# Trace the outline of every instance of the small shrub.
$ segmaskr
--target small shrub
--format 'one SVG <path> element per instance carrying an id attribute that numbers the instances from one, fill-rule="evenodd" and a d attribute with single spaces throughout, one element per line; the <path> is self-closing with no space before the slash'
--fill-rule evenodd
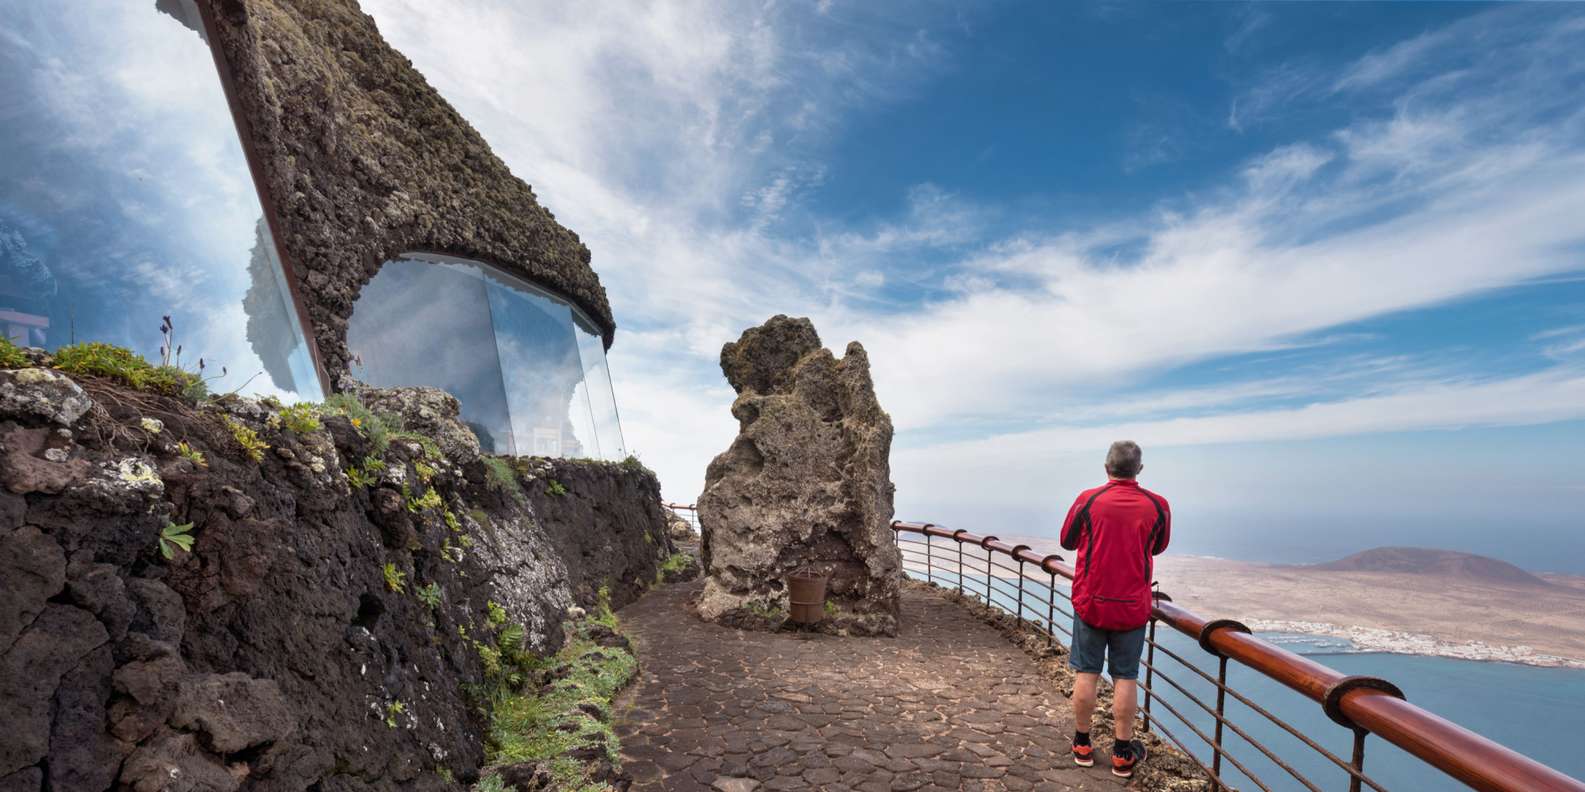
<path id="1" fill-rule="evenodd" d="M 373 485 L 377 481 L 359 467 L 353 467 L 346 470 L 349 485 L 354 488 L 365 488 Z"/>
<path id="2" fill-rule="evenodd" d="M 207 395 L 207 388 L 202 378 L 173 365 L 154 366 L 135 353 L 125 348 L 100 342 L 86 342 L 61 347 L 53 356 L 53 367 L 66 373 L 104 377 L 138 389 L 170 396 L 180 396 L 195 400 Z"/>
<path id="3" fill-rule="evenodd" d="M 261 462 L 263 458 L 263 452 L 271 447 L 259 437 L 256 430 L 243 424 L 229 416 L 225 416 L 224 421 L 232 436 L 250 459 L 255 462 Z"/>
<path id="4" fill-rule="evenodd" d="M 487 610 L 487 621 L 491 628 L 499 628 L 506 623 L 507 615 L 503 607 L 492 600 L 486 602 Z"/>
<path id="5" fill-rule="evenodd" d="M 547 496 L 560 497 L 567 495 L 569 490 L 560 482 L 554 479 L 550 479 L 546 491 Z"/>
<path id="6" fill-rule="evenodd" d="M 207 462 L 204 454 L 194 449 L 185 440 L 178 443 L 176 448 L 178 456 L 191 462 L 198 467 L 207 467 Z"/>
<path id="7" fill-rule="evenodd" d="M 438 607 L 441 603 L 442 597 L 440 588 L 437 583 L 432 581 L 424 586 L 420 587 L 415 590 L 415 595 L 419 600 L 432 609 Z"/>
<path id="8" fill-rule="evenodd" d="M 397 716 L 403 714 L 406 710 L 405 704 L 399 700 L 396 700 L 387 705 L 385 723 L 390 728 L 397 728 Z"/>
<path id="9" fill-rule="evenodd" d="M 389 420 L 372 412 L 354 395 L 347 393 L 338 393 L 327 397 L 322 407 L 322 413 L 347 417 L 354 428 L 370 441 L 374 456 L 383 456 L 388 449 L 392 427 Z"/>
<path id="10" fill-rule="evenodd" d="M 664 560 L 657 568 L 656 579 L 657 583 L 664 581 L 670 575 L 681 572 L 691 566 L 693 558 L 690 554 L 678 552 L 673 554 Z"/>
<path id="11" fill-rule="evenodd" d="M 436 469 L 432 466 L 421 461 L 415 463 L 414 468 L 421 482 L 428 483 L 436 475 Z"/>
<path id="12" fill-rule="evenodd" d="M 521 501 L 523 494 L 514 470 L 507 461 L 499 457 L 483 457 L 482 460 L 486 468 L 486 486 L 495 491 L 505 493 Z"/>
<path id="13" fill-rule="evenodd" d="M 397 593 L 403 593 L 405 589 L 406 573 L 398 569 L 394 563 L 386 563 L 383 568 L 383 575 L 386 586 L 391 591 Z"/>
<path id="14" fill-rule="evenodd" d="M 443 517 L 444 521 L 449 530 L 456 534 L 462 531 L 460 522 L 454 513 L 449 510 L 445 510 Z"/>
<path id="15" fill-rule="evenodd" d="M 158 538 L 158 550 L 167 561 L 173 559 L 177 549 L 186 552 L 190 552 L 195 538 L 191 533 L 194 523 L 177 524 L 168 522 L 161 532 Z"/>
<path id="16" fill-rule="evenodd" d="M 432 439 L 419 433 L 400 429 L 389 430 L 389 441 L 403 440 L 419 444 L 426 459 L 437 461 L 443 457 L 437 443 Z"/>
<path id="17" fill-rule="evenodd" d="M 298 434 L 307 434 L 319 430 L 321 426 L 317 413 L 313 405 L 305 402 L 301 402 L 280 410 L 282 424 L 288 429 Z"/>
<path id="18" fill-rule="evenodd" d="M 29 360 L 19 347 L 18 347 L 6 337 L 0 335 L 0 369 L 12 369 L 30 366 Z"/>
<path id="19" fill-rule="evenodd" d="M 830 600 L 825 600 L 823 607 L 823 611 L 827 617 L 834 617 L 838 615 L 839 611 L 835 603 Z"/>
<path id="20" fill-rule="evenodd" d="M 407 509 L 411 512 L 416 513 L 427 510 L 438 509 L 444 507 L 444 502 L 434 488 L 430 486 L 423 495 L 415 498 L 409 496 L 406 500 Z"/>

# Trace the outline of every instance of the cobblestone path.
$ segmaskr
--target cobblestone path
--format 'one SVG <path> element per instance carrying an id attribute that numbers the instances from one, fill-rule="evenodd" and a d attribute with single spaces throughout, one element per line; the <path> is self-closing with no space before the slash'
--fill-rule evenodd
<path id="1" fill-rule="evenodd" d="M 638 682 L 619 700 L 615 717 L 634 790 L 1031 790 L 1119 789 L 1121 782 L 1110 775 L 1102 750 L 1095 769 L 1074 768 L 1067 749 L 1073 723 L 1068 701 L 1036 673 L 1035 662 L 995 631 L 952 603 L 918 591 L 904 590 L 902 630 L 896 639 L 737 631 L 702 622 L 686 606 L 698 582 L 658 588 L 619 614 L 638 651 L 642 670 Z"/>

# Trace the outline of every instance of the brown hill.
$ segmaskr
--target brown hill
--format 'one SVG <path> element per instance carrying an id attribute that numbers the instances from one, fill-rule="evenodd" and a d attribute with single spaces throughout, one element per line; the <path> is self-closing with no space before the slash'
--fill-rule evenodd
<path id="1" fill-rule="evenodd" d="M 1547 587 L 1552 586 L 1548 582 L 1510 563 L 1484 556 L 1447 550 L 1407 547 L 1381 547 L 1360 552 L 1332 562 L 1315 565 L 1314 569 L 1357 572 L 1386 572 L 1435 575 L 1469 581 L 1477 581 L 1513 585 Z"/>

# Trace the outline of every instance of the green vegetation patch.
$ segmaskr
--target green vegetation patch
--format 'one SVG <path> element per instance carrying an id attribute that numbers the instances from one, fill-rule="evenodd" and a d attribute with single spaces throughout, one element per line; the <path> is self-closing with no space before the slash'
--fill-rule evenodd
<path id="1" fill-rule="evenodd" d="M 69 374 L 98 376 L 110 379 L 143 391 L 188 398 L 195 401 L 207 397 L 207 388 L 203 379 L 197 375 L 172 365 L 154 366 L 132 351 L 115 345 L 99 342 L 85 342 L 61 347 L 53 354 L 53 367 Z"/>
<path id="2" fill-rule="evenodd" d="M 620 744 L 610 725 L 612 698 L 636 676 L 637 660 L 625 646 L 606 646 L 618 621 L 609 606 L 608 592 L 603 591 L 601 600 L 591 617 L 568 626 L 568 642 L 557 654 L 543 662 L 538 674 L 533 674 L 527 684 L 498 692 L 492 701 L 488 766 L 474 792 L 491 792 L 503 786 L 491 769 L 499 766 L 529 762 L 543 763 L 555 780 L 552 789 L 591 792 L 610 789 L 609 785 L 592 776 L 597 761 L 573 759 L 571 754 L 601 756 L 613 766 L 620 764 Z"/>
<path id="3" fill-rule="evenodd" d="M 520 501 L 523 497 L 523 493 L 517 479 L 516 473 L 510 464 L 503 458 L 490 456 L 482 457 L 482 461 L 486 469 L 486 482 L 488 487 L 495 491 L 505 493 Z"/>
<path id="4" fill-rule="evenodd" d="M 660 564 L 657 570 L 656 579 L 657 584 L 664 582 L 671 577 L 684 572 L 691 567 L 694 562 L 693 556 L 684 552 L 679 552 L 671 555 Z"/>
<path id="5" fill-rule="evenodd" d="M 228 416 L 224 416 L 223 421 L 237 443 L 251 460 L 256 463 L 262 461 L 264 452 L 271 447 L 261 439 L 257 431 Z"/>
<path id="6" fill-rule="evenodd" d="M 20 348 L 4 336 L 0 336 L 0 369 L 11 369 L 27 367 L 31 364 Z"/>

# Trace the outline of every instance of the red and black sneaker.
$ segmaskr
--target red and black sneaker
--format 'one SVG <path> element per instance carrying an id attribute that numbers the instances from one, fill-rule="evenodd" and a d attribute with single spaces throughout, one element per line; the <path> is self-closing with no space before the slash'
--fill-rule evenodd
<path id="1" fill-rule="evenodd" d="M 1081 767 L 1092 767 L 1094 763 L 1093 755 L 1095 751 L 1091 745 L 1081 745 L 1074 743 L 1072 747 L 1074 764 Z"/>
<path id="2" fill-rule="evenodd" d="M 1125 778 L 1131 777 L 1136 766 L 1146 758 L 1147 752 L 1144 743 L 1136 739 L 1125 744 L 1115 745 L 1112 758 L 1112 772 L 1114 776 Z M 1126 752 L 1121 752 L 1117 749 L 1126 745 Z"/>

